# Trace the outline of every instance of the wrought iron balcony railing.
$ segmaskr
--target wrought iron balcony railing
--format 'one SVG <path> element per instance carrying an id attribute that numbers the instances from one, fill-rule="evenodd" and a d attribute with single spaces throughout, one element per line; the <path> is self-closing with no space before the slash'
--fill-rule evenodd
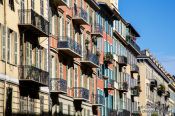
<path id="1" fill-rule="evenodd" d="M 59 37 L 58 46 L 58 50 L 62 51 L 66 53 L 75 58 L 80 58 L 82 53 L 81 45 L 76 42 L 76 41 L 69 37 L 65 36 L 61 36 Z"/>
<path id="2" fill-rule="evenodd" d="M 92 24 L 92 30 L 91 35 L 102 37 L 103 35 L 103 29 L 102 25 L 98 24 Z"/>
<path id="3" fill-rule="evenodd" d="M 22 81 L 31 82 L 36 84 L 40 86 L 47 86 L 48 84 L 49 72 L 43 70 L 35 67 L 33 66 L 26 65 L 22 65 L 20 66 L 19 67 L 19 75 L 20 81 Z"/>
<path id="4" fill-rule="evenodd" d="M 35 10 L 29 9 L 22 9 L 18 11 L 19 21 L 19 26 L 23 29 L 25 28 L 32 31 L 35 34 L 39 36 L 48 36 L 49 34 L 49 23 L 45 18 L 34 11 Z"/>
<path id="5" fill-rule="evenodd" d="M 139 72 L 139 68 L 136 64 L 132 64 L 134 65 L 131 65 L 131 72 L 134 73 L 138 73 Z"/>
<path id="6" fill-rule="evenodd" d="M 50 88 L 51 92 L 63 94 L 66 94 L 67 92 L 67 81 L 63 79 L 59 78 L 51 78 L 50 80 L 51 84 Z"/>
<path id="7" fill-rule="evenodd" d="M 99 66 L 99 59 L 97 55 L 92 53 L 88 51 L 85 51 L 83 57 L 81 61 L 81 63 L 88 65 L 93 68 L 98 68 Z"/>
<path id="8" fill-rule="evenodd" d="M 133 39 L 135 38 L 129 35 L 125 37 L 127 38 L 126 39 L 129 45 L 133 47 L 137 52 L 140 52 L 140 48 L 137 44 L 136 41 L 135 43 Z"/>
<path id="9" fill-rule="evenodd" d="M 92 94 L 92 104 L 95 106 L 100 106 L 104 104 L 104 96 L 99 94 Z"/>
<path id="10" fill-rule="evenodd" d="M 74 100 L 78 100 L 85 101 L 89 100 L 89 90 L 85 88 L 81 87 L 75 87 L 73 88 L 74 96 Z"/>
<path id="11" fill-rule="evenodd" d="M 111 79 L 109 79 L 107 89 L 109 90 L 113 90 L 114 88 L 114 83 L 115 81 Z"/>
<path id="12" fill-rule="evenodd" d="M 117 83 L 119 84 L 119 91 L 123 92 L 127 92 L 128 90 L 128 82 L 124 81 L 126 82 L 121 82 Z"/>
<path id="13" fill-rule="evenodd" d="M 119 56 L 118 59 L 118 61 L 119 65 L 126 66 L 127 64 L 127 57 L 123 56 Z"/>
<path id="14" fill-rule="evenodd" d="M 86 11 L 82 8 L 81 7 L 77 7 L 77 6 L 75 3 L 72 11 L 73 11 L 73 20 L 74 22 L 80 24 L 80 25 L 87 24 L 89 23 L 87 22 L 88 20 L 88 15 Z"/>

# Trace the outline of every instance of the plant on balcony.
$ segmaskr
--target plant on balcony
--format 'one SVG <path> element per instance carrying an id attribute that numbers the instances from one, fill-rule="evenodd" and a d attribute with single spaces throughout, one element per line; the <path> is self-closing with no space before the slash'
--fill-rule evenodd
<path id="1" fill-rule="evenodd" d="M 97 50 L 96 53 L 97 56 L 99 57 L 101 54 L 99 50 Z"/>
<path id="2" fill-rule="evenodd" d="M 166 91 L 165 98 L 166 101 L 169 97 L 170 99 L 170 92 L 168 91 Z"/>
<path id="3" fill-rule="evenodd" d="M 128 83 L 127 82 L 123 82 L 123 89 L 127 90 L 128 88 Z"/>
<path id="4" fill-rule="evenodd" d="M 86 49 L 88 49 L 88 45 L 90 42 L 87 38 L 85 41 L 85 45 Z"/>
<path id="5" fill-rule="evenodd" d="M 154 112 L 150 115 L 153 116 L 158 116 L 158 113 L 156 112 Z"/>
<path id="6" fill-rule="evenodd" d="M 113 57 L 113 55 L 109 52 L 108 51 L 105 55 L 104 60 L 106 63 L 112 63 Z"/>
<path id="7" fill-rule="evenodd" d="M 161 83 L 157 89 L 158 96 L 159 94 L 161 97 L 164 92 L 165 94 L 165 86 L 162 84 Z"/>
<path id="8" fill-rule="evenodd" d="M 142 91 L 140 85 L 136 86 L 135 85 L 134 89 L 139 91 L 140 93 Z"/>
<path id="9" fill-rule="evenodd" d="M 92 42 L 96 45 L 97 43 L 97 39 L 94 35 L 92 38 Z"/>

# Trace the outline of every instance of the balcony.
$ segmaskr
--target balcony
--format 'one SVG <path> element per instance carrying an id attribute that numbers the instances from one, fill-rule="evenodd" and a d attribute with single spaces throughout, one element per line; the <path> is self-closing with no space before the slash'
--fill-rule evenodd
<path id="1" fill-rule="evenodd" d="M 59 78 L 51 78 L 51 84 L 50 89 L 51 93 L 65 94 L 67 93 L 67 81 L 63 79 Z"/>
<path id="2" fill-rule="evenodd" d="M 170 99 L 170 93 L 171 92 L 167 91 L 165 93 L 165 99 L 166 101 L 169 97 Z"/>
<path id="3" fill-rule="evenodd" d="M 47 72 L 41 69 L 37 68 L 33 66 L 25 65 L 21 65 L 23 66 L 19 66 L 19 78 L 20 84 L 24 84 L 26 86 L 32 86 L 30 85 L 39 87 L 44 86 L 48 86 L 48 84 L 49 72 Z"/>
<path id="4" fill-rule="evenodd" d="M 110 90 L 114 90 L 115 89 L 114 84 L 114 80 L 109 79 L 108 84 L 108 86 L 104 89 Z"/>
<path id="5" fill-rule="evenodd" d="M 139 54 L 140 54 L 140 48 L 134 40 L 136 38 L 129 35 L 127 37 L 126 35 L 126 40 L 129 46 L 135 51 Z"/>
<path id="6" fill-rule="evenodd" d="M 36 13 L 34 10 L 30 9 L 25 9 L 23 10 L 19 10 L 18 12 L 19 20 L 19 24 L 18 24 L 21 30 L 24 31 L 22 30 L 27 30 L 31 32 L 31 33 L 36 35 L 40 37 L 47 37 L 49 34 L 49 22 L 42 16 Z"/>
<path id="7" fill-rule="evenodd" d="M 104 59 L 104 63 L 108 65 L 108 64 L 112 64 L 113 58 L 113 54 L 112 56 L 111 52 L 106 52 L 108 53 L 105 53 Z"/>
<path id="8" fill-rule="evenodd" d="M 89 90 L 85 88 L 81 87 L 75 87 L 73 88 L 74 96 L 74 100 L 77 101 L 88 101 L 89 99 Z"/>
<path id="9" fill-rule="evenodd" d="M 127 66 L 127 57 L 123 56 L 119 56 L 118 58 L 118 62 L 120 66 Z"/>
<path id="10" fill-rule="evenodd" d="M 131 67 L 131 73 L 139 73 L 139 67 L 135 64 L 134 63 Z"/>
<path id="11" fill-rule="evenodd" d="M 157 80 L 153 79 L 151 79 L 150 82 L 150 88 L 153 89 L 153 88 L 157 87 Z"/>
<path id="12" fill-rule="evenodd" d="M 132 114 L 132 116 L 142 116 L 142 115 L 141 111 L 133 111 Z"/>
<path id="13" fill-rule="evenodd" d="M 99 59 L 97 55 L 89 52 L 89 51 L 85 52 L 84 51 L 84 55 L 81 61 L 80 60 L 81 64 L 87 65 L 92 68 L 99 68 Z"/>
<path id="14" fill-rule="evenodd" d="M 103 37 L 103 30 L 102 25 L 98 24 L 93 24 L 92 26 L 92 30 L 91 35 L 94 36 L 99 37 Z"/>
<path id="15" fill-rule="evenodd" d="M 55 7 L 60 6 L 67 6 L 67 0 L 50 0 L 51 5 Z"/>
<path id="16" fill-rule="evenodd" d="M 72 19 L 75 24 L 80 25 L 88 25 L 88 21 L 87 23 L 88 19 L 87 21 L 88 17 L 87 19 L 88 14 L 87 13 L 83 8 L 79 7 L 78 8 L 76 4 L 75 3 L 72 12 L 73 10 L 73 18 Z"/>
<path id="17" fill-rule="evenodd" d="M 119 84 L 119 91 L 122 92 L 128 92 L 128 84 L 126 81 L 124 82 L 117 83 Z"/>
<path id="18" fill-rule="evenodd" d="M 60 38 L 59 36 L 58 46 L 58 50 L 69 55 L 70 56 L 74 58 L 81 58 L 81 53 L 82 53 L 81 49 L 81 45 L 76 42 L 76 41 L 69 37 L 67 37 L 61 36 Z"/>
<path id="19" fill-rule="evenodd" d="M 131 96 L 137 97 L 136 96 L 138 97 L 140 95 L 140 91 L 138 86 L 133 87 L 135 88 L 131 88 Z"/>
<path id="20" fill-rule="evenodd" d="M 92 106 L 102 106 L 104 103 L 104 96 L 103 96 L 99 94 L 92 94 Z"/>

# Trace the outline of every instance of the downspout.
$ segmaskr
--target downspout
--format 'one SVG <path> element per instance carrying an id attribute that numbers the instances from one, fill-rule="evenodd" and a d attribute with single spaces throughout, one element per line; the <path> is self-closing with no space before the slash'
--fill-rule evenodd
<path id="1" fill-rule="evenodd" d="M 7 42 L 5 41 L 5 74 L 4 87 L 4 101 L 3 106 L 4 104 L 4 110 L 3 108 L 4 112 L 3 111 L 4 116 L 5 116 L 6 106 L 6 78 L 7 70 L 6 72 L 7 66 Z M 5 35 L 5 39 L 6 39 L 6 27 L 7 23 L 6 18 L 6 0 L 4 0 L 4 24 L 5 30 L 4 31 Z"/>
<path id="2" fill-rule="evenodd" d="M 49 34 L 48 39 L 48 63 L 47 61 L 48 65 L 48 70 L 49 72 L 48 85 L 49 92 L 48 95 L 49 93 L 48 97 L 48 101 L 49 107 L 48 105 L 49 109 L 48 108 L 49 111 L 49 116 L 51 114 L 51 110 L 50 97 L 51 99 L 50 94 L 50 63 L 49 63 L 51 59 L 50 58 L 50 39 L 49 39 L 51 31 L 50 33 L 50 20 L 52 20 L 50 16 L 50 5 L 49 1 L 51 0 L 47 0 L 48 2 L 48 7 L 47 5 L 48 9 L 48 36 Z"/>

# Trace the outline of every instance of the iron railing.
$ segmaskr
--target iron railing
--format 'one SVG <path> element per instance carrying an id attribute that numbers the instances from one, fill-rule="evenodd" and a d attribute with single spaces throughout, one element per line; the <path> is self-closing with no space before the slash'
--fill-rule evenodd
<path id="1" fill-rule="evenodd" d="M 43 70 L 35 67 L 34 66 L 26 65 L 23 65 L 19 66 L 19 78 L 22 80 L 30 80 L 35 81 L 42 84 L 47 85 L 48 85 L 49 72 Z"/>
<path id="2" fill-rule="evenodd" d="M 67 90 L 67 81 L 63 79 L 59 78 L 51 78 L 50 81 L 51 82 L 50 86 L 50 90 L 54 92 L 65 92 L 66 94 Z"/>
<path id="3" fill-rule="evenodd" d="M 83 99 L 89 100 L 89 90 L 85 88 L 81 87 L 75 87 L 73 88 L 74 94 L 74 98 L 77 98 L 80 99 L 78 98 Z"/>
<path id="4" fill-rule="evenodd" d="M 73 12 L 73 17 L 76 18 L 81 18 L 85 20 L 87 23 L 88 19 L 88 17 L 87 19 L 88 15 L 87 12 L 81 7 L 77 7 L 76 3 L 75 5 L 74 3 Z"/>
<path id="5" fill-rule="evenodd" d="M 102 25 L 101 25 L 97 23 L 95 24 L 93 24 L 92 27 L 92 32 L 93 34 L 100 33 L 98 34 L 103 34 L 103 29 Z"/>
<path id="6" fill-rule="evenodd" d="M 126 66 L 127 62 L 127 57 L 123 56 L 119 56 L 118 59 L 118 63 L 121 64 L 125 64 Z"/>
<path id="7" fill-rule="evenodd" d="M 82 54 L 82 50 L 81 45 L 74 40 L 70 37 L 66 36 L 60 36 L 59 39 L 58 44 L 58 48 L 69 48 L 70 49 L 76 53 L 80 55 Z"/>
<path id="8" fill-rule="evenodd" d="M 19 15 L 18 14 L 19 18 L 19 24 L 22 25 L 31 25 L 35 27 L 41 31 L 48 35 L 49 34 L 49 30 L 48 29 L 49 23 L 45 18 L 34 11 L 35 10 L 29 9 L 22 9 L 18 11 Z"/>
<path id="9" fill-rule="evenodd" d="M 139 72 L 139 68 L 136 64 L 132 64 L 134 65 L 131 65 L 131 72 Z"/>
<path id="10" fill-rule="evenodd" d="M 126 82 L 120 82 L 119 85 L 119 90 L 124 91 L 128 91 L 128 82 L 124 81 Z"/>
<path id="11" fill-rule="evenodd" d="M 129 35 L 125 37 L 127 38 L 126 39 L 128 43 L 129 44 L 135 49 L 139 52 L 140 52 L 140 47 L 136 44 L 138 43 L 134 42 L 133 38 L 135 38 Z"/>
<path id="12" fill-rule="evenodd" d="M 99 94 L 92 94 L 92 103 L 95 104 L 103 105 L 104 103 L 104 96 Z"/>
<path id="13" fill-rule="evenodd" d="M 99 59 L 97 55 L 93 53 L 92 53 L 88 50 L 89 51 L 84 51 L 84 54 L 82 60 L 85 61 L 89 61 L 97 65 L 99 65 Z"/>

